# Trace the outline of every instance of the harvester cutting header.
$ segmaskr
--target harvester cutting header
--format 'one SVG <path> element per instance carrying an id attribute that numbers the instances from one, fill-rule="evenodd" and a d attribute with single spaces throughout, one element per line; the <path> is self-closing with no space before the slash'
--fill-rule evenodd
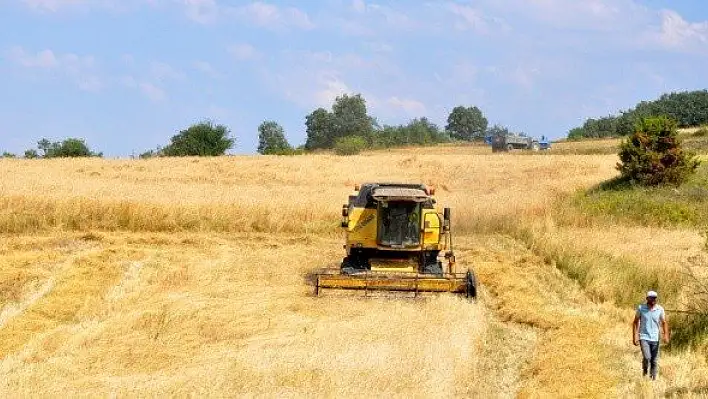
<path id="1" fill-rule="evenodd" d="M 438 209 L 434 198 L 435 190 L 422 184 L 386 183 L 367 183 L 355 186 L 355 191 L 343 206 L 341 226 L 344 230 L 346 255 L 341 263 L 340 269 L 334 273 L 322 273 L 317 276 L 316 291 L 325 288 L 397 291 L 424 292 L 444 292 L 463 293 L 475 299 L 477 292 L 476 280 L 472 269 L 462 273 L 455 273 L 455 257 L 452 247 L 451 208 Z"/>

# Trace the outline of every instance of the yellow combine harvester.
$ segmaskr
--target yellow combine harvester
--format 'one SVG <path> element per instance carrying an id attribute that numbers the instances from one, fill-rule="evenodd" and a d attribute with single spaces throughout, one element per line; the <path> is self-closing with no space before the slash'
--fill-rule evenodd
<path id="1" fill-rule="evenodd" d="M 346 256 L 337 270 L 316 274 L 316 295 L 324 288 L 375 291 L 406 291 L 415 293 L 432 292 L 448 292 L 464 294 L 469 298 L 477 298 L 476 278 L 471 268 L 463 273 L 455 273 L 455 258 L 452 248 L 450 208 L 438 209 L 433 189 L 421 184 L 383 183 L 368 183 L 355 186 L 355 191 L 342 209 L 342 226 L 345 230 L 345 242 Z M 447 261 L 444 267 L 441 257 Z"/>

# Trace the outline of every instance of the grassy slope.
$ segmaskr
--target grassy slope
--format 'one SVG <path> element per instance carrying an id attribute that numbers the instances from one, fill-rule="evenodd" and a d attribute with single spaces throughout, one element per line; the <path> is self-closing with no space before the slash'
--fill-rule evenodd
<path id="1" fill-rule="evenodd" d="M 678 230 L 598 223 L 571 213 L 559 214 L 553 203 L 614 175 L 612 155 L 523 157 L 512 154 L 486 155 L 477 147 L 384 152 L 349 158 L 326 156 L 129 161 L 63 160 L 45 162 L 0 160 L 0 168 L 21 179 L 0 181 L 0 201 L 12 210 L 0 214 L 0 224 L 7 233 L 0 249 L 0 286 L 11 288 L 2 297 L 0 392 L 39 395 L 53 392 L 147 394 L 221 393 L 363 395 L 374 392 L 397 395 L 463 396 L 468 395 L 578 396 L 641 395 L 653 389 L 637 380 L 637 350 L 628 342 L 631 305 L 641 300 L 642 289 L 627 290 L 626 273 L 617 273 L 615 258 L 621 258 L 626 270 L 664 277 L 677 270 L 670 262 L 700 251 L 700 235 L 689 227 Z M 448 298 L 422 302 L 310 297 L 303 273 L 341 258 L 341 238 L 336 234 L 337 210 L 355 182 L 379 179 L 419 180 L 437 185 L 440 202 L 453 207 L 461 261 L 475 266 L 485 287 L 485 300 L 477 306 Z M 698 392 L 708 384 L 706 359 L 691 352 L 675 352 L 662 357 L 662 376 L 654 392 Z M 559 254 L 586 263 L 571 265 L 579 271 L 595 270 L 591 280 L 572 275 Z M 657 246 L 645 237 L 660 234 L 667 246 Z M 512 232 L 520 241 L 498 235 Z"/>
<path id="2" fill-rule="evenodd" d="M 638 187 L 632 188 L 625 184 L 613 185 L 609 184 L 599 185 L 587 193 L 583 192 L 575 197 L 574 204 L 580 208 L 582 212 L 597 217 L 606 218 L 608 223 L 638 224 L 644 226 L 651 226 L 668 227 L 677 226 L 701 228 L 708 228 L 708 165 L 704 164 L 688 181 L 679 187 L 658 187 L 646 188 Z"/>

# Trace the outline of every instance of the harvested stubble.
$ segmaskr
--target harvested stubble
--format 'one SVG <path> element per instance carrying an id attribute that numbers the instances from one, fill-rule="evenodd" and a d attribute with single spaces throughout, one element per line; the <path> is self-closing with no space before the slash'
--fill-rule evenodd
<path id="1" fill-rule="evenodd" d="M 0 283 L 3 326 L 0 330 L 0 396 L 92 395 L 148 395 L 353 396 L 382 395 L 405 396 L 542 396 L 556 393 L 600 395 L 609 387 L 621 397 L 645 391 L 645 386 L 634 386 L 637 354 L 629 341 L 630 310 L 596 303 L 555 267 L 553 256 L 537 256 L 542 243 L 564 246 L 569 254 L 596 251 L 662 266 L 683 254 L 659 248 L 643 237 L 656 234 L 640 228 L 604 225 L 567 210 L 557 226 L 555 200 L 614 176 L 615 155 L 526 157 L 515 154 L 481 154 L 478 147 L 456 149 L 395 151 L 355 156 L 237 157 L 134 160 L 0 160 L 0 232 Z M 453 219 L 464 261 L 478 267 L 488 300 L 476 305 L 445 296 L 424 301 L 311 297 L 304 274 L 311 269 L 338 262 L 342 255 L 338 224 L 340 208 L 355 183 L 379 180 L 419 181 L 436 186 L 440 203 L 453 208 Z M 698 354 L 664 354 L 661 392 L 699 392 L 707 366 Z M 674 234 L 667 230 L 659 234 L 695 250 L 697 232 L 686 230 Z M 605 270 L 590 291 L 612 292 L 621 281 Z M 525 242 L 536 254 L 496 234 L 520 234 L 520 227 L 534 233 Z M 598 334 L 587 348 L 587 332 Z M 609 236 L 610 232 L 620 243 L 608 245 Z M 476 233 L 493 234 L 475 240 Z"/>

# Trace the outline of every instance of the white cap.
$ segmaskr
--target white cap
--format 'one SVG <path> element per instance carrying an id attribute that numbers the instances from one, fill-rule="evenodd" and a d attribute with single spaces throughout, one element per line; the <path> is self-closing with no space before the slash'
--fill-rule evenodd
<path id="1" fill-rule="evenodd" d="M 658 297 L 657 293 L 654 291 L 650 291 L 647 293 L 647 297 L 654 297 L 654 298 Z"/>

